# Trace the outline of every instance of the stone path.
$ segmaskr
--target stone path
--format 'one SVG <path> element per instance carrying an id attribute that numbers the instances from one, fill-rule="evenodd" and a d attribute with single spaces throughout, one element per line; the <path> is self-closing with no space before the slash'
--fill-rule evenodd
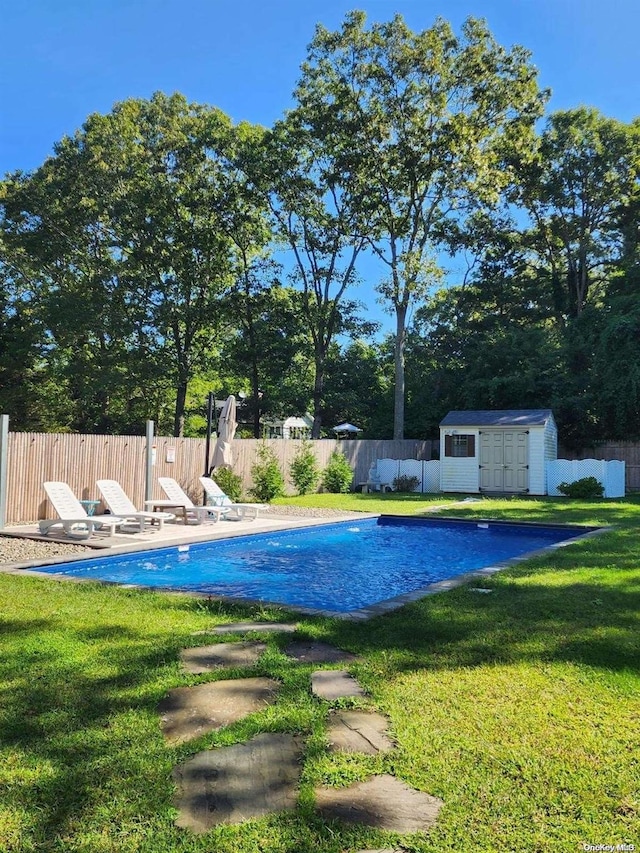
<path id="1" fill-rule="evenodd" d="M 319 641 L 302 641 L 294 641 L 285 646 L 284 651 L 285 655 L 293 658 L 297 661 L 303 663 L 324 663 L 347 662 L 356 660 L 357 656 L 351 653 Z"/>
<path id="2" fill-rule="evenodd" d="M 366 694 L 356 680 L 347 671 L 341 670 L 318 670 L 313 672 L 311 677 L 312 693 L 320 698 L 331 701 L 347 697 L 360 698 L 364 698 Z"/>
<path id="3" fill-rule="evenodd" d="M 377 713 L 348 710 L 344 711 L 334 711 L 330 716 L 327 737 L 331 750 L 353 753 L 360 753 L 375 755 L 381 752 L 387 752 L 394 748 L 396 744 L 387 736 L 388 722 L 385 717 Z"/>
<path id="4" fill-rule="evenodd" d="M 246 743 L 201 752 L 174 769 L 174 779 L 180 790 L 175 802 L 180 814 L 176 822 L 178 826 L 202 833 L 221 823 L 230 824 L 264 816 L 271 813 L 294 809 L 297 802 L 297 790 L 301 769 L 302 744 L 290 734 L 272 733 L 258 735 Z"/>
<path id="5" fill-rule="evenodd" d="M 443 802 L 439 799 L 413 789 L 389 774 L 382 774 L 367 781 L 352 785 L 347 788 L 315 788 L 316 808 L 321 816 L 330 819 L 339 819 L 349 823 L 363 824 L 385 830 L 401 833 L 424 831 L 433 825 Z"/>
<path id="6" fill-rule="evenodd" d="M 177 825 L 202 834 L 218 824 L 233 824 L 296 807 L 302 757 L 302 740 L 286 733 L 262 733 L 245 743 L 203 751 L 175 767 Z M 279 685 L 275 680 L 263 677 L 224 680 L 171 690 L 160 704 L 161 727 L 168 744 L 182 744 L 237 721 L 270 705 L 277 697 Z M 321 816 L 402 833 L 420 832 L 432 826 L 443 802 L 412 788 L 387 773 L 346 788 L 315 788 L 316 808 Z M 388 734 L 388 719 L 374 711 L 333 710 L 328 717 L 327 738 L 331 750 L 372 755 L 392 750 L 396 746 Z M 180 655 L 184 670 L 194 675 L 225 668 L 254 666 L 266 649 L 266 643 L 238 641 L 184 649 Z M 366 698 L 363 688 L 346 670 L 315 670 L 311 676 L 311 690 L 316 697 L 330 702 L 343 698 Z M 357 656 L 318 641 L 302 640 L 289 642 L 284 653 L 299 663 L 334 663 L 355 660 Z M 204 633 L 217 635 L 279 631 L 291 633 L 298 628 L 295 624 L 242 622 L 223 625 Z M 357 853 L 398 853 L 390 848 Z"/>
<path id="7" fill-rule="evenodd" d="M 249 678 L 220 681 L 171 690 L 166 698 L 160 703 L 161 727 L 167 741 L 172 744 L 180 744 L 237 721 L 264 708 L 275 700 L 279 685 L 276 681 L 268 678 Z"/>
<path id="8" fill-rule="evenodd" d="M 242 622 L 230 623 L 217 626 L 210 631 L 200 631 L 193 635 L 204 634 L 214 634 L 218 635 L 225 634 L 233 634 L 254 632 L 281 633 L 292 633 L 297 630 L 298 625 L 294 623 L 281 623 L 259 622 Z"/>
<path id="9" fill-rule="evenodd" d="M 234 643 L 223 643 L 187 649 L 183 650 L 180 654 L 184 669 L 191 674 L 199 674 L 207 672 L 223 667 L 249 667 L 254 665 L 267 648 L 266 644 L 255 642 L 236 642 Z"/>

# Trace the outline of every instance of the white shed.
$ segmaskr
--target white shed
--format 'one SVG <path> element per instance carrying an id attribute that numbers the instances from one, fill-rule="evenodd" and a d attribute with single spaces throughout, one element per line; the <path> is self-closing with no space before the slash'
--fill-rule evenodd
<path id="1" fill-rule="evenodd" d="M 523 493 L 535 495 L 547 495 L 546 462 L 557 458 L 557 429 L 551 409 L 534 410 L 462 411 L 450 411 L 440 424 L 440 490 L 446 492 L 484 493 Z"/>
<path id="2" fill-rule="evenodd" d="M 292 416 L 285 419 L 262 419 L 264 438 L 302 439 L 310 438 L 313 423 L 313 416 L 307 413 L 302 416 Z"/>

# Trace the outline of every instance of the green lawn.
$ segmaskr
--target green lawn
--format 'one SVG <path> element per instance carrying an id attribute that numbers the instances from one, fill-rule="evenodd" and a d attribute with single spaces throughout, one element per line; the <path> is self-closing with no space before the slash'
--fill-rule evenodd
<path id="1" fill-rule="evenodd" d="M 398 839 L 377 831 L 323 823 L 313 816 L 312 788 L 318 784 L 344 785 L 384 771 L 445 800 L 438 822 L 429 834 L 404 837 L 406 850 L 481 853 L 485 851 L 578 851 L 586 844 L 640 844 L 640 500 L 581 502 L 534 499 L 477 502 L 445 511 L 456 515 L 615 525 L 615 530 L 518 566 L 482 582 L 493 594 L 480 595 L 463 586 L 366 623 L 302 619 L 304 633 L 358 652 L 363 659 L 351 668 L 381 711 L 389 715 L 399 748 L 384 757 L 334 756 L 325 752 L 323 735 L 327 706 L 309 696 L 309 667 L 292 664 L 280 651 L 285 638 L 268 637 L 269 650 L 257 670 L 234 671 L 236 675 L 265 674 L 283 682 L 277 705 L 227 729 L 174 749 L 166 746 L 160 733 L 156 705 L 169 688 L 222 676 L 183 676 L 177 652 L 194 643 L 193 633 L 223 621 L 251 616 L 276 619 L 289 615 L 272 609 L 260 611 L 169 595 L 0 574 L 0 850 L 52 853 L 174 853 L 335 853 L 392 846 Z M 175 763 L 205 748 L 242 741 L 264 730 L 302 732 L 307 744 L 298 812 L 196 836 L 174 827 L 171 771 Z M 295 501 L 378 512 L 414 512 L 458 499 L 364 495 L 322 496 Z"/>

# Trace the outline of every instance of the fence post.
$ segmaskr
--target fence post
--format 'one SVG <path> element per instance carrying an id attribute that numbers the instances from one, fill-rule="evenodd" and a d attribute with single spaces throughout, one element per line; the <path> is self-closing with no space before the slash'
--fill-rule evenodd
<path id="1" fill-rule="evenodd" d="M 7 498 L 8 447 L 8 437 L 9 415 L 3 413 L 0 417 L 0 530 L 4 529 L 6 522 Z"/>
<path id="2" fill-rule="evenodd" d="M 154 421 L 149 419 L 146 423 L 146 465 L 145 488 L 145 501 L 150 501 L 153 497 L 153 465 L 154 461 L 153 456 L 154 428 Z"/>

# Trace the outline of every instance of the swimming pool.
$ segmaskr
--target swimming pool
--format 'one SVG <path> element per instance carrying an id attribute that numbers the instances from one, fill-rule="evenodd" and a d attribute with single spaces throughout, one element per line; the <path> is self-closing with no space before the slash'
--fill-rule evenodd
<path id="1" fill-rule="evenodd" d="M 183 591 L 342 613 L 349 613 L 418 590 L 435 583 L 561 542 L 582 533 L 585 529 L 490 522 L 470 522 L 385 516 L 274 532 L 85 560 L 45 567 L 41 571 L 87 579 Z"/>

